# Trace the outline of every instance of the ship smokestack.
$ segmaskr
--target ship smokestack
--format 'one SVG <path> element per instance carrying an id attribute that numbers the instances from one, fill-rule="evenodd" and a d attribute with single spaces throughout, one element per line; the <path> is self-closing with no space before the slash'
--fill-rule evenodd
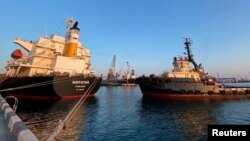
<path id="1" fill-rule="evenodd" d="M 76 55 L 79 42 L 79 33 L 80 29 L 76 26 L 78 26 L 78 22 L 75 22 L 73 26 L 70 29 L 66 38 L 66 44 L 65 49 L 63 55 L 67 57 L 75 57 Z"/>
<path id="2" fill-rule="evenodd" d="M 77 29 L 79 31 L 81 30 L 77 27 L 78 23 L 77 20 L 72 27 L 71 29 Z"/>

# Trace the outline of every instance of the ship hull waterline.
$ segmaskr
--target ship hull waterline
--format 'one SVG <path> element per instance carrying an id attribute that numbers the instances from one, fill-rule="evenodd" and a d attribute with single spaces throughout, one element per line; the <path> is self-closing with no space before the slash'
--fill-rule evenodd
<path id="1" fill-rule="evenodd" d="M 147 99 L 162 100 L 185 100 L 222 100 L 237 99 L 241 99 L 250 98 L 250 94 L 243 93 L 219 94 L 215 94 L 199 93 L 195 94 L 191 93 L 183 93 L 180 91 L 174 91 L 162 89 L 156 89 L 149 86 L 143 86 L 139 85 L 143 95 L 143 98 Z"/>
<path id="2" fill-rule="evenodd" d="M 88 97 L 93 97 L 93 96 L 97 91 L 100 87 L 101 82 L 101 78 L 97 77 L 62 77 L 64 76 L 59 77 L 45 76 L 47 77 L 42 76 L 38 77 L 14 77 L 8 78 L 1 82 L 0 85 L 0 93 L 4 96 L 12 95 L 20 99 L 25 99 L 44 100 L 48 100 L 71 99 L 78 99 L 85 95 Z"/>

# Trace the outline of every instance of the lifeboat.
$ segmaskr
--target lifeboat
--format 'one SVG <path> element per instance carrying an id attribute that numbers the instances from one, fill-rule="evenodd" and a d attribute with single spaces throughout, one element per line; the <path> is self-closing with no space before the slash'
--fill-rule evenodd
<path id="1" fill-rule="evenodd" d="M 23 57 L 23 54 L 21 50 L 19 49 L 17 49 L 13 51 L 11 55 L 12 58 L 15 59 L 19 59 Z"/>

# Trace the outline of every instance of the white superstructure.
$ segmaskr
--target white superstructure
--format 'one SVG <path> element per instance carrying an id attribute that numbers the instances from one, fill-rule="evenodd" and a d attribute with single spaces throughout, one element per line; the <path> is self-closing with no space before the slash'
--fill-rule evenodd
<path id="1" fill-rule="evenodd" d="M 26 41 L 19 38 L 15 38 L 14 42 L 22 47 L 27 53 L 18 58 L 14 58 L 8 61 L 8 63 L 6 67 L 7 71 L 6 75 L 12 77 L 20 76 L 55 75 L 53 74 L 62 75 L 67 75 L 71 76 L 76 75 L 90 75 L 93 73 L 90 69 L 90 51 L 83 46 L 79 40 L 79 33 L 80 29 L 77 26 L 78 22 L 76 22 L 72 19 L 67 19 L 67 33 L 65 37 L 62 37 L 58 35 L 54 35 L 54 34 L 49 37 L 44 36 L 40 37 L 35 41 Z"/>
<path id="2" fill-rule="evenodd" d="M 174 69 L 171 71 L 167 73 L 167 78 L 192 78 L 196 80 L 196 81 L 200 81 L 201 80 L 200 76 L 200 72 L 196 71 L 196 70 L 191 68 L 189 64 L 190 64 L 190 63 L 187 58 L 185 58 L 179 57 L 178 60 L 175 56 L 173 63 Z"/>

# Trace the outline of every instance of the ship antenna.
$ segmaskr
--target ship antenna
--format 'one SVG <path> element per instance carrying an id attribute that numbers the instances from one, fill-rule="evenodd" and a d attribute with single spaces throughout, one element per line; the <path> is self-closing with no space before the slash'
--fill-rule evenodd
<path id="1" fill-rule="evenodd" d="M 67 34 L 70 30 L 70 29 L 74 23 L 74 22 L 73 18 L 67 18 L 66 20 L 67 24 L 66 29 Z"/>
<path id="2" fill-rule="evenodd" d="M 199 71 L 199 67 L 195 61 L 194 61 L 192 52 L 191 51 L 191 46 L 192 42 L 191 38 L 184 38 L 185 50 L 186 48 L 187 53 L 188 61 L 192 63 L 194 66 L 195 70 Z"/>

